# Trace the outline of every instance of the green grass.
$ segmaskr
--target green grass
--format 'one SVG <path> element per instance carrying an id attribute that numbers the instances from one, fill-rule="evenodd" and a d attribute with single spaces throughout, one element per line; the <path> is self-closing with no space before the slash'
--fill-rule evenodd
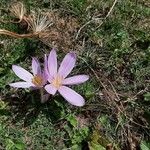
<path id="1" fill-rule="evenodd" d="M 77 74 L 82 73 L 90 75 L 90 79 L 87 83 L 72 87 L 86 98 L 86 106 L 79 108 L 69 105 L 63 98 L 58 95 L 54 96 L 46 104 L 41 104 L 38 92 L 26 90 L 10 88 L 8 84 L 18 80 L 11 68 L 13 64 L 18 64 L 28 70 L 31 70 L 31 57 L 35 56 L 41 59 L 46 52 L 48 54 L 51 48 L 38 41 L 38 39 L 19 39 L 11 38 L 0 34 L 0 127 L 0 149 L 13 150 L 21 150 L 30 149 L 41 150 L 39 149 L 50 150 L 56 149 L 58 150 L 70 148 L 72 150 L 77 150 L 89 148 L 95 150 L 105 149 L 108 145 L 113 144 L 116 149 L 130 149 L 130 144 L 135 144 L 137 149 L 141 144 L 141 149 L 144 150 L 143 147 L 149 145 L 150 137 L 150 120 L 149 116 L 150 112 L 150 98 L 149 94 L 150 84 L 150 24 L 149 20 L 150 12 L 149 5 L 147 1 L 140 0 L 136 2 L 132 0 L 123 0 L 117 2 L 110 15 L 103 23 L 99 28 L 98 22 L 92 22 L 82 29 L 77 40 L 75 41 L 76 45 L 75 49 L 79 55 L 76 67 L 72 74 Z M 114 1 L 106 0 L 97 1 L 87 0 L 55 0 L 51 3 L 46 0 L 40 2 L 28 0 L 24 2 L 28 11 L 41 9 L 41 11 L 45 11 L 56 10 L 60 13 L 62 17 L 70 16 L 76 18 L 80 27 L 90 20 L 93 16 L 105 17 Z M 10 23 L 4 23 L 0 22 L 0 28 L 9 30 L 20 33 L 24 32 L 16 24 Z M 2 9 L 0 11 L 1 19 L 8 20 L 13 18 Z M 4 1 L 0 1 L 0 8 L 3 8 L 10 3 L 10 0 Z M 59 58 L 62 58 L 66 55 L 62 52 L 58 51 Z M 75 35 L 71 35 L 73 39 L 77 33 L 76 31 Z"/>

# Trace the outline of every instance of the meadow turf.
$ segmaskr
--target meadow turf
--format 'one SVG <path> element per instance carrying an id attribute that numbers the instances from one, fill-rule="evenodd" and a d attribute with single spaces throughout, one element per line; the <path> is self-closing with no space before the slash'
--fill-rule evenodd
<path id="1" fill-rule="evenodd" d="M 55 26 L 50 27 L 50 31 L 54 36 L 49 35 L 48 39 L 29 38 L 15 38 L 8 36 L 0 35 L 0 150 L 83 150 L 135 150 L 137 149 L 146 150 L 150 149 L 150 2 L 147 0 L 117 0 L 113 8 L 114 0 L 55 0 L 51 1 L 47 0 L 25 0 L 23 1 L 28 13 L 34 11 L 53 13 L 56 19 Z M 54 40 L 56 42 L 59 60 L 62 60 L 66 53 L 70 51 L 74 51 L 78 54 L 77 63 L 72 74 L 88 74 L 90 77 L 89 81 L 81 85 L 72 87 L 85 98 L 86 102 L 85 106 L 81 107 L 72 106 L 59 95 L 51 96 L 49 101 L 43 104 L 40 103 L 40 97 L 38 91 L 11 88 L 8 84 L 19 80 L 11 69 L 13 64 L 17 64 L 29 70 L 31 69 L 31 57 L 38 57 L 42 63 L 44 54 L 49 54 Z M 29 32 L 21 25 L 9 21 L 14 19 L 9 10 L 10 4 L 15 2 L 10 0 L 0 0 L 0 29 L 6 29 L 20 34 Z"/>

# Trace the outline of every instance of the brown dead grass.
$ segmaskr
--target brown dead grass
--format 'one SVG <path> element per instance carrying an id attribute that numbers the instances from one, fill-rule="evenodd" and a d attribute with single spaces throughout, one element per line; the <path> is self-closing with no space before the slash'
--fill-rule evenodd
<path id="1" fill-rule="evenodd" d="M 71 16 L 67 16 L 61 17 L 61 16 L 58 12 L 54 11 L 51 12 L 47 14 L 50 20 L 51 19 L 53 23 L 53 24 L 45 34 L 41 34 L 40 39 L 43 43 L 51 47 L 54 47 L 60 50 L 62 50 L 66 52 L 71 50 L 75 49 L 76 45 L 74 40 L 75 32 L 76 34 L 78 27 L 79 29 L 79 24 L 77 19 Z"/>

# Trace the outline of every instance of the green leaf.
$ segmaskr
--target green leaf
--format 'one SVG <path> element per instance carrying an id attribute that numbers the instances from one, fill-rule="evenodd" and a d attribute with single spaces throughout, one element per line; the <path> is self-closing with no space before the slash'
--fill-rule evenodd
<path id="1" fill-rule="evenodd" d="M 91 142 L 90 144 L 89 142 L 89 149 L 92 150 L 106 150 L 102 145 Z"/>
<path id="2" fill-rule="evenodd" d="M 150 101 L 150 93 L 146 93 L 145 95 L 144 93 L 144 100 L 146 101 Z"/>
<path id="3" fill-rule="evenodd" d="M 99 118 L 99 119 L 101 123 L 101 124 L 105 126 L 108 122 L 108 116 L 104 115 Z"/>
<path id="4" fill-rule="evenodd" d="M 74 127 L 76 127 L 78 122 L 77 121 L 74 115 L 70 114 L 71 115 L 67 116 L 66 120 L 67 118 L 67 122 L 68 120 L 70 124 Z"/>
<path id="5" fill-rule="evenodd" d="M 7 139 L 6 142 L 6 150 L 12 150 L 14 146 L 14 142 L 10 139 Z"/>
<path id="6" fill-rule="evenodd" d="M 81 146 L 76 144 L 72 146 L 71 149 L 72 150 L 81 150 Z"/>
<path id="7" fill-rule="evenodd" d="M 150 150 L 150 143 L 148 143 L 145 141 L 141 141 L 141 142 L 140 146 L 141 150 Z"/>
<path id="8" fill-rule="evenodd" d="M 1 67 L 0 68 L 0 74 L 3 73 L 3 72 L 5 69 Z"/>
<path id="9" fill-rule="evenodd" d="M 101 133 L 97 130 L 94 130 L 90 138 L 90 141 L 88 143 L 90 150 L 106 150 L 107 145 L 111 143 L 113 143 L 113 146 L 116 150 L 120 150 L 120 148 L 115 144 L 114 144 L 115 143 L 106 137 Z"/>
<path id="10" fill-rule="evenodd" d="M 24 150 L 25 148 L 25 144 L 21 142 L 17 142 L 16 144 L 15 142 L 15 147 L 19 150 Z"/>

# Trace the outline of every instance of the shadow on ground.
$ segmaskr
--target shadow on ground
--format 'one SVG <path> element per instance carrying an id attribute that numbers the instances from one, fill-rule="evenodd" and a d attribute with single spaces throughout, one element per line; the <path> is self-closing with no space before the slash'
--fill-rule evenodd
<path id="1" fill-rule="evenodd" d="M 19 90 L 15 95 L 16 96 L 7 96 L 2 100 L 8 103 L 8 109 L 1 109 L 0 111 L 0 115 L 8 115 L 11 117 L 12 123 L 23 122 L 23 126 L 25 127 L 29 126 L 34 123 L 37 119 L 39 114 L 41 113 L 45 115 L 47 119 L 51 121 L 53 123 L 57 122 L 61 117 L 61 112 L 63 108 L 59 106 L 58 106 L 56 101 L 62 101 L 63 104 L 62 98 L 58 96 L 52 97 L 50 97 L 48 101 L 44 103 L 41 103 L 40 100 L 40 96 L 38 90 L 34 91 L 32 91 L 29 93 L 25 92 L 23 95 Z M 18 95 L 20 96 L 17 96 Z"/>

